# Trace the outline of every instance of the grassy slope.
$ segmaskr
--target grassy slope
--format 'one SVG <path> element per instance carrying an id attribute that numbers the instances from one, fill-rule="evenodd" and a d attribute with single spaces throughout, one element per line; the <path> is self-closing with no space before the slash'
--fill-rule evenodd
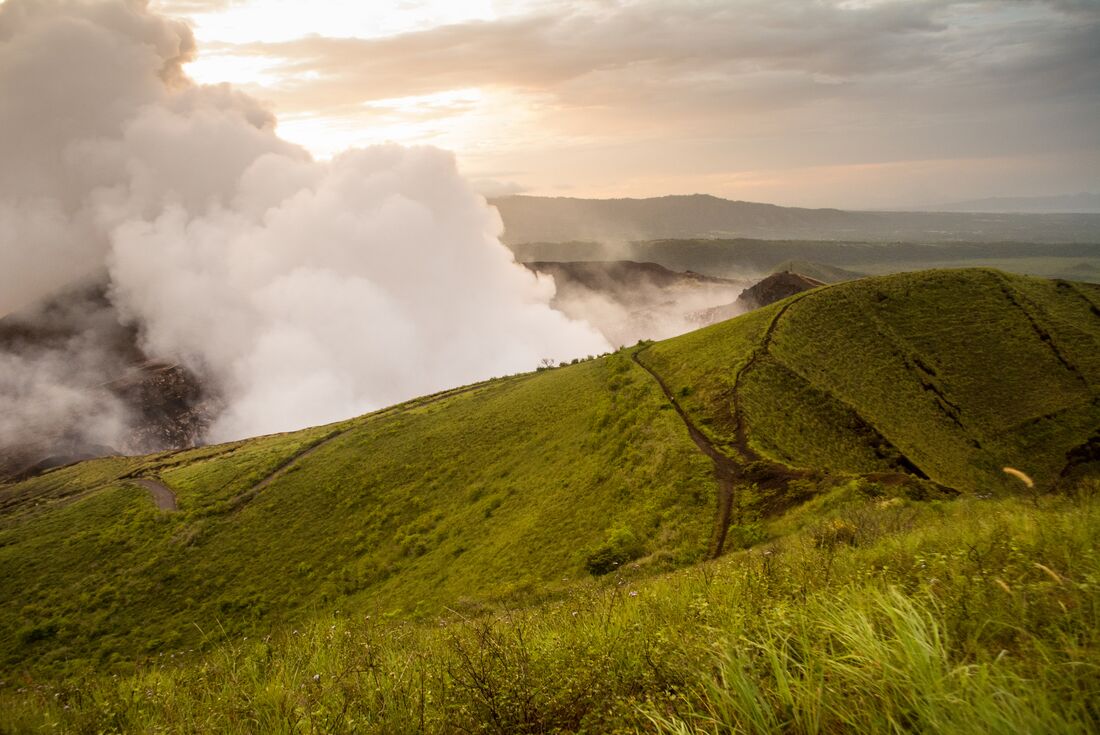
<path id="1" fill-rule="evenodd" d="M 174 458 L 146 460 L 153 469 L 167 460 L 178 465 L 159 469 L 160 477 L 178 492 L 180 513 L 155 512 L 143 489 L 114 477 L 144 460 L 102 460 L 64 469 L 2 492 L 26 500 L 6 517 L 0 535 L 0 648 L 6 652 L 5 665 L 79 668 L 85 659 L 100 661 L 193 644 L 201 635 L 194 623 L 242 634 L 303 617 L 307 609 L 328 604 L 408 613 L 563 586 L 557 580 L 585 575 L 585 557 L 617 533 L 637 539 L 640 552 L 656 563 L 687 563 L 703 556 L 713 517 L 715 491 L 709 463 L 700 455 L 650 379 L 623 354 L 550 372 L 493 382 L 476 391 L 307 432 L 264 438 Z M 288 458 L 334 432 L 346 428 L 246 502 L 248 489 Z M 26 506 L 67 489 L 76 493 L 90 486 L 103 489 L 50 511 Z"/>
<path id="2" fill-rule="evenodd" d="M 595 550 L 625 551 L 653 569 L 691 562 L 704 555 L 713 528 L 716 488 L 710 463 L 695 447 L 653 380 L 623 352 L 604 359 L 499 381 L 385 410 L 343 424 L 170 455 L 89 462 L 0 490 L 0 643 L 4 667 L 79 672 L 89 662 L 129 661 L 191 646 L 204 636 L 195 625 L 237 636 L 276 629 L 320 610 L 343 609 L 424 618 L 447 607 L 471 615 L 487 600 L 528 601 L 567 594 Z M 702 430 L 727 454 L 737 456 L 734 385 L 754 451 L 794 465 L 854 473 L 894 468 L 903 452 L 936 480 L 984 491 L 998 486 L 1000 463 L 1020 464 L 1048 485 L 1068 450 L 1096 428 L 1098 292 L 987 272 L 951 272 L 877 279 L 822 289 L 673 340 L 645 347 L 638 355 L 659 373 Z M 179 513 L 157 513 L 144 492 L 122 476 L 156 474 L 178 493 Z M 735 545 L 744 546 L 784 531 L 754 528 Z M 939 401 L 957 406 L 960 429 Z M 285 467 L 257 492 L 258 482 Z"/>
<path id="3" fill-rule="evenodd" d="M 231 637 L 202 658 L 178 651 L 150 662 L 131 676 L 0 684 L 0 732 L 444 733 L 602 732 L 887 733 L 1082 733 L 1100 728 L 1095 695 L 1100 688 L 1100 505 L 1094 498 L 982 499 L 971 496 L 947 504 L 868 496 L 857 486 L 831 492 L 783 521 L 787 534 L 777 542 L 665 576 L 579 584 L 559 603 L 470 620 L 450 614 L 420 626 L 352 613 L 328 614 L 306 627 L 260 639 Z M 829 530 L 851 528 L 850 542 L 838 543 Z"/>
<path id="4" fill-rule="evenodd" d="M 678 390 L 687 390 L 684 406 L 717 441 L 731 447 L 737 424 L 731 386 L 737 383 L 740 408 L 752 448 L 763 455 L 797 467 L 866 472 L 899 469 L 907 459 L 934 480 L 966 491 L 1004 487 L 1003 465 L 1021 467 L 1046 487 L 1055 482 L 1066 461 L 1066 452 L 1084 442 L 1100 423 L 1100 325 L 1096 310 L 1100 290 L 1090 286 L 1052 282 L 985 271 L 942 271 L 919 274 L 906 274 L 821 288 L 756 312 L 747 319 L 728 322 L 652 346 L 644 356 Z M 745 362 L 723 360 L 728 349 L 741 349 L 748 332 L 755 343 L 774 320 L 770 339 L 737 382 Z"/>

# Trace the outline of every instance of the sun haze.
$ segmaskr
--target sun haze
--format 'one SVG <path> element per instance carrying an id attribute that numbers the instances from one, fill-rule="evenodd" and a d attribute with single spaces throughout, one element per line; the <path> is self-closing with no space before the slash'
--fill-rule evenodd
<path id="1" fill-rule="evenodd" d="M 273 105 L 283 135 L 325 158 L 346 147 L 384 141 L 441 146 L 456 151 L 464 171 L 489 194 L 510 192 L 603 197 L 702 192 L 733 198 L 808 206 L 881 207 L 933 203 L 977 197 L 1055 195 L 1100 188 L 1100 7 L 1091 2 L 984 2 L 743 0 L 684 3 L 656 0 L 542 2 L 535 0 L 344 2 L 339 0 L 305 3 L 282 0 L 162 0 L 152 8 L 192 22 L 202 54 L 187 72 L 201 82 L 232 82 Z"/>

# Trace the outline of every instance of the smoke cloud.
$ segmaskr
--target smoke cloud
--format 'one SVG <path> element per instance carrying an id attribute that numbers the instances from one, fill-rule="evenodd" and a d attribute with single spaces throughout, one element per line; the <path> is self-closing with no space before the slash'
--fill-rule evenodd
<path id="1" fill-rule="evenodd" d="M 0 444 L 10 450 L 0 455 L 0 475 L 7 474 L 50 454 L 72 456 L 128 445 L 129 410 L 103 383 L 100 376 L 122 374 L 120 342 L 126 341 L 124 331 L 91 288 L 68 291 L 63 304 L 52 308 L 40 308 L 7 317 L 0 329 Z"/>
<path id="2" fill-rule="evenodd" d="M 614 345 L 631 345 L 642 339 L 666 339 L 713 323 L 719 311 L 723 320 L 745 309 L 737 300 L 741 291 L 752 284 L 751 278 L 734 280 L 672 271 L 657 264 L 619 260 L 583 262 L 527 262 L 527 268 L 553 276 L 557 289 L 551 304 L 567 316 L 583 320 L 597 328 Z"/>
<path id="3" fill-rule="evenodd" d="M 7 0 L 0 11 L 0 239 L 0 315 L 51 293 L 68 282 L 106 266 L 114 308 L 139 330 L 142 349 L 151 357 L 184 364 L 216 385 L 227 406 L 212 427 L 212 438 L 226 439 L 332 421 L 419 394 L 496 375 L 532 369 L 542 357 L 563 359 L 609 348 L 600 332 L 549 307 L 555 284 L 522 268 L 500 241 L 500 218 L 458 173 L 452 155 L 435 149 L 388 146 L 344 152 L 331 161 L 318 161 L 276 135 L 274 117 L 256 101 L 225 86 L 198 86 L 181 69 L 196 51 L 187 25 L 155 15 L 140 0 Z M 62 376 L 48 382 L 65 394 L 78 382 Z M 17 382 L 5 395 L 29 395 Z"/>

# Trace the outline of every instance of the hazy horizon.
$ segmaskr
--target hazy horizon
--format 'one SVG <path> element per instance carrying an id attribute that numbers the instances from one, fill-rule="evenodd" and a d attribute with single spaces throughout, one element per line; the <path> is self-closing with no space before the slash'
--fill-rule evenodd
<path id="1" fill-rule="evenodd" d="M 1070 194 L 1027 197 L 990 197 L 948 202 L 916 203 L 894 207 L 844 208 L 824 206 L 820 207 L 804 207 L 811 209 L 840 209 L 845 211 L 914 212 L 1026 214 L 1100 214 L 1100 195 L 1088 191 Z M 721 197 L 707 192 L 669 192 L 646 197 L 577 197 L 567 194 L 536 194 L 529 191 L 488 195 L 490 200 L 512 197 L 583 199 L 602 201 L 618 199 L 639 200 L 667 198 L 711 197 L 754 204 L 770 204 L 782 207 L 803 208 L 798 205 L 786 205 L 778 203 Z M 991 207 L 982 209 L 983 204 Z"/>

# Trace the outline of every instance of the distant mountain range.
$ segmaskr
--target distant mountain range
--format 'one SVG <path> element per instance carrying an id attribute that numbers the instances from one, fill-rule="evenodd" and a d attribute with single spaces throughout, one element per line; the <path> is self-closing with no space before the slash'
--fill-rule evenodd
<path id="1" fill-rule="evenodd" d="M 1084 213 L 1095 214 L 1100 213 L 1100 193 L 1078 193 L 1070 195 L 1031 197 L 998 197 L 967 200 L 935 205 L 914 207 L 913 210 L 948 212 L 1050 214 L 1055 213 Z"/>
<path id="2" fill-rule="evenodd" d="M 504 240 L 509 243 L 588 241 L 623 242 L 679 238 L 745 238 L 891 242 L 988 242 L 1009 241 L 1044 243 L 1073 242 L 1100 242 L 1100 214 L 1040 214 L 904 211 L 900 212 L 847 211 L 835 209 L 808 209 L 729 200 L 699 194 L 641 199 L 586 199 L 525 196 L 508 196 L 490 200 L 499 210 L 505 226 Z"/>

